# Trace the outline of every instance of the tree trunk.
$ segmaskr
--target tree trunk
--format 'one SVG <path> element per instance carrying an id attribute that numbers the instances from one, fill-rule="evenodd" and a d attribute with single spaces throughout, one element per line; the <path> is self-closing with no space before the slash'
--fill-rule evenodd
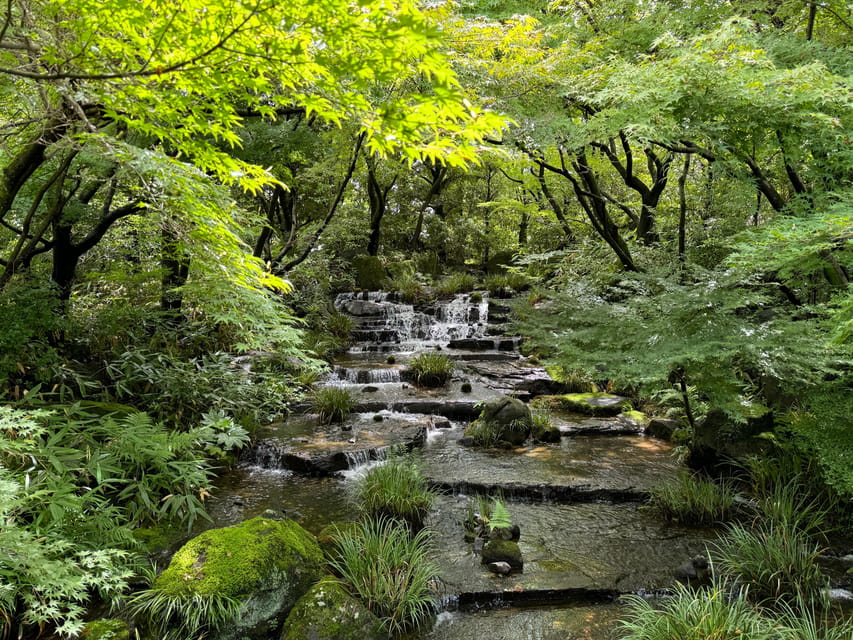
<path id="1" fill-rule="evenodd" d="M 161 296 L 160 307 L 169 322 L 176 322 L 180 319 L 182 304 L 182 294 L 180 289 L 187 281 L 189 270 L 189 259 L 184 251 L 180 247 L 177 237 L 169 230 L 163 228 L 161 232 L 161 266 L 163 270 L 161 281 Z"/>

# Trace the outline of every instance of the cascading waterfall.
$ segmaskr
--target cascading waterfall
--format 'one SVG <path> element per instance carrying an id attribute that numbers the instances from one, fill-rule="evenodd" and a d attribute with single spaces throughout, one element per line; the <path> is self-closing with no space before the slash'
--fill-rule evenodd
<path id="1" fill-rule="evenodd" d="M 354 317 L 353 335 L 358 343 L 350 352 L 393 350 L 397 352 L 411 352 L 434 347 L 442 347 L 452 340 L 466 338 L 480 338 L 486 335 L 488 319 L 488 299 L 485 293 L 473 303 L 470 294 L 457 294 L 452 300 L 436 302 L 430 309 L 416 310 L 413 305 L 395 301 L 387 292 L 341 293 L 335 300 L 335 308 Z"/>

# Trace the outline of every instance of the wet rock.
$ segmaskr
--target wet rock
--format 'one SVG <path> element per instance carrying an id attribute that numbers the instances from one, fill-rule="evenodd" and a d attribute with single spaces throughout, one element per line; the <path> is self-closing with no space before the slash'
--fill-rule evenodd
<path id="1" fill-rule="evenodd" d="M 556 425 L 548 423 L 550 424 L 535 424 L 532 433 L 534 441 L 544 443 L 553 443 L 560 442 L 562 435 L 561 430 Z"/>
<path id="2" fill-rule="evenodd" d="M 481 554 L 481 563 L 486 565 L 497 562 L 506 562 L 512 569 L 523 570 L 523 565 L 522 554 L 519 546 L 515 541 L 495 540 L 488 540 L 484 545 Z"/>
<path id="3" fill-rule="evenodd" d="M 593 416 L 615 416 L 626 410 L 630 410 L 630 403 L 625 397 L 604 393 L 572 393 L 557 396 L 558 405 L 567 410 Z"/>
<path id="4" fill-rule="evenodd" d="M 847 589 L 839 588 L 832 588 L 828 590 L 828 596 L 831 604 L 845 611 L 849 611 L 853 610 L 853 592 Z"/>
<path id="5" fill-rule="evenodd" d="M 517 542 L 520 538 L 520 527 L 517 525 L 513 525 L 509 527 L 494 527 L 489 533 L 489 539 L 494 540 L 512 541 Z"/>
<path id="6" fill-rule="evenodd" d="M 488 570 L 499 575 L 507 575 L 511 572 L 512 568 L 507 562 L 492 562 L 487 565 Z"/>
<path id="7" fill-rule="evenodd" d="M 459 446 L 471 447 L 476 446 L 476 442 L 474 438 L 470 436 L 462 436 L 458 441 Z"/>
<path id="8" fill-rule="evenodd" d="M 652 418 L 646 427 L 645 432 L 648 435 L 668 441 L 672 439 L 673 433 L 682 426 L 678 421 L 664 418 Z"/>
<path id="9" fill-rule="evenodd" d="M 182 601 L 215 593 L 240 600 L 240 609 L 236 617 L 210 636 L 216 640 L 235 640 L 239 638 L 264 638 L 284 621 L 286 615 L 294 605 L 322 575 L 324 564 L 323 554 L 315 538 L 293 520 L 276 521 L 264 518 L 255 518 L 232 527 L 209 530 L 192 539 L 174 555 L 168 567 L 152 582 L 151 589 L 162 598 Z"/>
<path id="10" fill-rule="evenodd" d="M 380 316 L 384 315 L 386 308 L 383 304 L 367 300 L 346 300 L 341 307 L 341 311 L 357 317 Z"/>
<path id="11" fill-rule="evenodd" d="M 692 468 L 709 469 L 728 464 L 752 455 L 765 455 L 772 445 L 768 440 L 758 437 L 761 433 L 773 431 L 774 425 L 773 413 L 769 411 L 760 417 L 748 419 L 745 425 L 734 424 L 720 409 L 711 409 L 705 417 L 697 421 L 692 439 L 689 445 L 689 451 L 687 462 Z"/>
<path id="12" fill-rule="evenodd" d="M 379 388 L 375 386 L 365 386 L 360 390 L 364 393 L 374 393 L 379 391 Z"/>
<path id="13" fill-rule="evenodd" d="M 529 407 L 519 400 L 508 396 L 504 396 L 496 401 L 487 403 L 482 407 L 479 417 L 466 431 L 466 435 L 471 436 L 480 443 L 485 444 L 506 443 L 512 446 L 518 446 L 525 442 L 529 434 L 531 426 L 531 416 Z"/>
<path id="14" fill-rule="evenodd" d="M 450 429 L 452 426 L 451 422 L 448 418 L 436 416 L 432 418 L 432 424 L 433 428 L 440 429 Z"/>
<path id="15" fill-rule="evenodd" d="M 359 600 L 348 594 L 338 582 L 328 578 L 321 581 L 309 590 L 296 604 L 287 619 L 282 630 L 281 640 L 381 640 L 390 637 L 383 629 L 380 620 Z"/>
<path id="16" fill-rule="evenodd" d="M 681 565 L 675 570 L 674 575 L 678 581 L 693 586 L 705 585 L 710 583 L 711 573 L 708 558 L 703 555 L 697 555 L 688 562 Z"/>

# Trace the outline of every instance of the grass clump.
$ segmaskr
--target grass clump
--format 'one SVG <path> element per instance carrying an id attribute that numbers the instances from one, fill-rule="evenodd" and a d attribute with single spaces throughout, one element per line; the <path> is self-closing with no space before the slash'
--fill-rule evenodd
<path id="1" fill-rule="evenodd" d="M 659 603 L 652 603 L 639 596 L 628 596 L 624 599 L 629 608 L 628 617 L 621 624 L 623 640 L 732 640 L 770 640 L 770 626 L 746 600 L 739 598 L 731 598 L 728 587 L 717 582 L 708 589 L 696 589 L 676 582 L 673 596 Z"/>
<path id="2" fill-rule="evenodd" d="M 311 397 L 311 405 L 312 411 L 318 414 L 318 418 L 321 424 L 330 424 L 343 422 L 356 406 L 356 399 L 349 391 L 340 387 L 328 386 L 316 390 Z"/>
<path id="3" fill-rule="evenodd" d="M 435 582 L 438 577 L 438 569 L 429 559 L 429 534 L 425 529 L 412 536 L 407 528 L 392 520 L 384 519 L 368 519 L 353 530 L 342 532 L 336 541 L 336 553 L 330 564 L 351 592 L 362 600 L 371 611 L 379 617 L 387 631 L 395 635 L 420 627 L 435 611 Z"/>
<path id="4" fill-rule="evenodd" d="M 504 274 L 496 274 L 485 277 L 484 286 L 492 297 L 506 297 L 530 288 L 530 281 L 525 275 L 515 272 L 509 272 Z"/>
<path id="5" fill-rule="evenodd" d="M 356 496 L 361 508 L 368 517 L 400 520 L 405 523 L 414 531 L 421 529 L 436 496 L 428 487 L 425 479 L 415 464 L 402 458 L 392 458 L 383 465 L 371 469 L 358 484 Z"/>
<path id="6" fill-rule="evenodd" d="M 736 514 L 736 492 L 729 485 L 716 483 L 711 480 L 682 472 L 677 479 L 652 489 L 649 503 L 665 517 L 689 526 L 710 526 L 728 521 Z"/>
<path id="7" fill-rule="evenodd" d="M 466 273 L 457 273 L 447 276 L 435 285 L 436 294 L 440 296 L 449 296 L 461 293 L 468 293 L 474 290 L 477 284 L 474 276 Z"/>
<path id="8" fill-rule="evenodd" d="M 771 522 L 758 524 L 751 528 L 733 524 L 726 535 L 716 543 L 713 552 L 715 566 L 721 573 L 746 590 L 746 596 L 750 601 L 767 606 L 776 607 L 783 605 L 799 608 L 803 606 L 824 608 L 828 605 L 826 592 L 828 582 L 815 561 L 822 549 L 803 532 L 794 527 L 777 525 Z"/>
<path id="9" fill-rule="evenodd" d="M 431 352 L 425 352 L 413 357 L 409 362 L 409 369 L 412 373 L 416 384 L 428 387 L 437 387 L 445 385 L 452 377 L 455 367 L 453 359 L 443 354 Z"/>
<path id="10" fill-rule="evenodd" d="M 172 594 L 149 589 L 139 592 L 129 601 L 129 611 L 133 617 L 142 622 L 149 631 L 156 633 L 156 637 L 165 640 L 183 640 L 187 638 L 204 637 L 222 627 L 233 622 L 239 615 L 242 602 L 239 598 L 218 594 Z"/>

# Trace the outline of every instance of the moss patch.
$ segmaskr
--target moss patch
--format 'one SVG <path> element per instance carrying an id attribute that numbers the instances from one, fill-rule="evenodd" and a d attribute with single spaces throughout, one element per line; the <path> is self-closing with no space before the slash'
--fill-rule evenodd
<path id="1" fill-rule="evenodd" d="M 629 410 L 627 411 L 623 411 L 620 415 L 639 424 L 644 426 L 648 424 L 649 420 L 648 416 L 644 413 L 640 411 L 634 410 Z"/>
<path id="2" fill-rule="evenodd" d="M 501 540 L 488 540 L 483 547 L 481 560 L 482 564 L 489 564 L 495 562 L 506 562 L 514 569 L 522 569 L 523 565 L 522 554 L 519 546 L 515 541 Z"/>
<path id="3" fill-rule="evenodd" d="M 225 596 L 239 598 L 251 595 L 253 591 L 266 588 L 271 573 L 280 572 L 306 578 L 309 585 L 322 570 L 323 554 L 315 539 L 297 523 L 291 520 L 276 521 L 256 517 L 236 526 L 207 531 L 191 540 L 176 553 L 167 569 L 153 582 L 152 589 L 171 595 Z"/>
<path id="4" fill-rule="evenodd" d="M 82 638 L 89 640 L 129 640 L 129 630 L 127 625 L 124 621 L 116 619 L 99 619 L 87 623 L 82 632 Z"/>
<path id="5" fill-rule="evenodd" d="M 558 396 L 560 407 L 566 410 L 593 416 L 614 416 L 624 412 L 633 410 L 627 398 L 605 393 L 598 392 L 596 393 L 572 393 Z"/>
<path id="6" fill-rule="evenodd" d="M 332 579 L 324 579 L 305 594 L 296 604 L 287 619 L 282 630 L 281 640 L 379 640 L 388 638 L 388 634 L 383 630 L 380 620 L 358 600 L 349 595 L 339 583 Z"/>

